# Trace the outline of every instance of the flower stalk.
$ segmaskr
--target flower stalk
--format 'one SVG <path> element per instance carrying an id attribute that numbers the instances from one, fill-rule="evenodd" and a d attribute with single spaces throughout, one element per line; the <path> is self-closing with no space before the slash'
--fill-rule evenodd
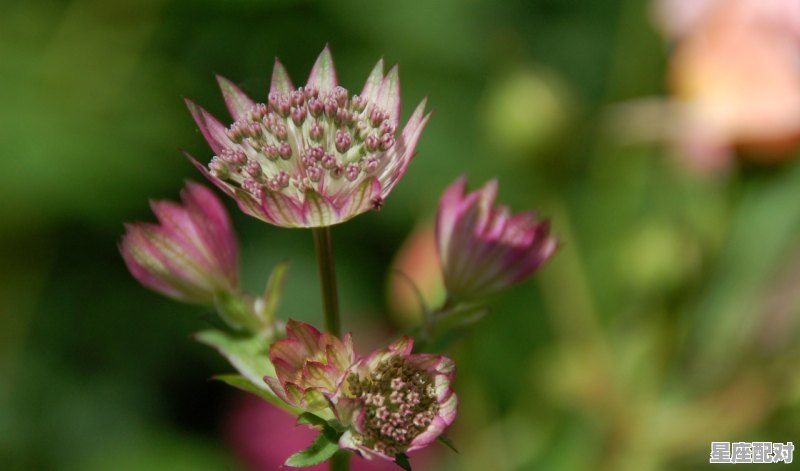
<path id="1" fill-rule="evenodd" d="M 345 451 L 340 451 L 333 455 L 330 461 L 330 471 L 349 471 L 350 467 L 350 453 Z"/>
<path id="2" fill-rule="evenodd" d="M 340 337 L 341 331 L 335 269 L 334 255 L 332 245 L 331 232 L 329 227 L 318 227 L 312 229 L 317 260 L 318 264 L 325 322 L 325 329 L 336 337 Z"/>

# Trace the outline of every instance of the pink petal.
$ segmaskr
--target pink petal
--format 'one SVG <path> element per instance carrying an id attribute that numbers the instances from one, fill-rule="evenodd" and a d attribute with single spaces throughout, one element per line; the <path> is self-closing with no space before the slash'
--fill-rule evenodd
<path id="1" fill-rule="evenodd" d="M 228 138 L 225 132 L 226 128 L 214 117 L 204 109 L 191 100 L 187 98 L 185 102 L 198 127 L 211 148 L 215 153 L 220 154 L 224 148 L 232 147 L 233 143 Z"/>
<path id="2" fill-rule="evenodd" d="M 425 105 L 427 101 L 425 98 L 418 106 L 404 129 L 399 140 L 391 150 L 388 156 L 388 164 L 380 171 L 379 178 L 383 187 L 382 191 L 382 195 L 385 199 L 403 175 L 404 175 L 414 155 L 414 150 L 421 134 L 430 117 L 430 113 L 423 117 Z"/>
<path id="3" fill-rule="evenodd" d="M 306 347 L 304 348 L 312 354 L 320 350 L 320 339 L 323 335 L 319 330 L 307 323 L 290 319 L 286 324 L 286 328 L 287 338 L 296 340 Z"/>
<path id="4" fill-rule="evenodd" d="M 368 77 L 361 92 L 360 96 L 370 102 L 376 102 L 379 90 L 383 81 L 384 76 L 383 73 L 384 63 L 382 57 L 374 67 Z"/>
<path id="5" fill-rule="evenodd" d="M 275 92 L 283 94 L 287 93 L 295 89 L 295 88 L 283 64 L 276 58 L 275 60 L 271 82 L 270 93 Z"/>
<path id="6" fill-rule="evenodd" d="M 327 45 L 318 57 L 312 69 L 308 79 L 307 86 L 316 88 L 321 93 L 326 93 L 331 91 L 338 85 L 334 63 L 328 46 Z"/>
<path id="7" fill-rule="evenodd" d="M 226 106 L 234 120 L 242 120 L 247 118 L 247 114 L 252 108 L 254 103 L 239 87 L 229 80 L 217 74 L 216 77 L 224 99 Z"/>
<path id="8" fill-rule="evenodd" d="M 383 79 L 375 101 L 383 110 L 389 114 L 389 118 L 395 123 L 399 123 L 401 107 L 400 93 L 399 66 L 395 65 L 391 69 Z"/>

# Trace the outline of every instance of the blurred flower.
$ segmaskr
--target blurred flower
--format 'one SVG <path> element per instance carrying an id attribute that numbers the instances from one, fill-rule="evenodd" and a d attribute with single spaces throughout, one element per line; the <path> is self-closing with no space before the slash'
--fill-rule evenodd
<path id="1" fill-rule="evenodd" d="M 460 177 L 446 190 L 441 199 L 437 217 L 436 233 L 440 258 L 449 297 L 456 299 L 473 299 L 492 294 L 523 280 L 531 274 L 553 254 L 558 245 L 556 238 L 550 235 L 549 222 L 539 220 L 531 211 L 512 215 L 506 206 L 494 206 L 497 189 L 497 180 L 492 180 L 475 192 L 465 194 L 467 182 L 465 177 Z"/>
<path id="2" fill-rule="evenodd" d="M 424 114 L 425 100 L 420 103 L 398 138 L 396 132 L 400 116 L 400 94 L 398 70 L 395 66 L 384 76 L 382 59 L 372 70 L 360 95 L 350 96 L 347 90 L 337 85 L 336 73 L 330 52 L 326 46 L 317 60 L 305 87 L 295 88 L 281 63 L 276 61 L 267 103 L 255 103 L 236 86 L 222 76 L 218 79 L 226 104 L 235 121 L 228 129 L 202 108 L 187 99 L 187 104 L 199 128 L 215 153 L 207 168 L 189 157 L 209 179 L 235 199 L 245 213 L 275 225 L 286 227 L 317 227 L 337 224 L 371 209 L 378 209 L 405 172 L 414 154 L 414 149 L 429 116 Z"/>
<path id="3" fill-rule="evenodd" d="M 288 452 L 305 448 L 313 441 L 318 432 L 309 427 L 297 425 L 296 418 L 282 410 L 250 394 L 241 394 L 235 402 L 225 421 L 225 434 L 234 452 L 245 464 L 247 469 L 255 471 L 272 471 L 283 468 Z M 350 467 L 354 471 L 395 471 L 399 468 L 394 464 L 384 461 L 353 460 Z M 328 469 L 328 463 L 305 468 L 311 471 Z M 427 461 L 432 461 L 429 455 Z"/>
<path id="4" fill-rule="evenodd" d="M 202 304 L 213 304 L 218 295 L 233 292 L 237 286 L 237 262 L 238 248 L 233 229 L 227 213 L 220 200 L 208 189 L 198 184 L 189 182 L 181 194 L 182 204 L 166 201 L 155 201 L 150 204 L 160 224 L 140 223 L 128 224 L 120 245 L 120 250 L 130 272 L 144 286 L 181 301 Z"/>
<path id="5" fill-rule="evenodd" d="M 701 168 L 718 168 L 727 163 L 733 149 L 738 147 L 748 151 L 745 155 L 765 159 L 783 158 L 800 142 L 800 2 L 793 0 L 662 0 L 656 4 L 657 21 L 666 35 L 678 42 L 670 64 L 669 83 L 675 102 L 669 111 L 677 121 L 669 132 L 674 134 L 681 152 L 692 159 L 692 163 Z"/>
<path id="6" fill-rule="evenodd" d="M 343 380 L 348 369 L 356 360 L 356 355 L 353 349 L 351 334 L 347 334 L 343 341 L 329 333 L 322 333 L 311 325 L 299 321 L 289 320 L 286 325 L 286 338 L 273 343 L 270 347 L 269 356 L 276 372 L 277 378 L 269 376 L 263 378 L 276 395 L 288 403 L 310 411 L 315 411 L 329 407 L 328 398 L 333 395 Z"/>
<path id="7" fill-rule="evenodd" d="M 421 320 L 422 313 L 420 302 L 424 302 L 427 307 L 438 306 L 444 303 L 446 294 L 440 266 L 437 259 L 437 253 L 435 233 L 433 226 L 430 222 L 426 222 L 416 228 L 403 244 L 397 254 L 393 263 L 393 269 L 389 283 L 389 303 L 393 311 L 404 325 L 418 325 Z"/>
<path id="8" fill-rule="evenodd" d="M 413 341 L 405 336 L 385 349 L 377 351 L 359 360 L 352 368 L 334 399 L 337 417 L 348 428 L 340 439 L 340 447 L 352 450 L 369 459 L 376 456 L 393 461 L 398 454 L 414 451 L 425 447 L 437 439 L 456 418 L 457 397 L 451 388 L 455 373 L 455 364 L 451 359 L 433 354 L 412 354 Z"/>

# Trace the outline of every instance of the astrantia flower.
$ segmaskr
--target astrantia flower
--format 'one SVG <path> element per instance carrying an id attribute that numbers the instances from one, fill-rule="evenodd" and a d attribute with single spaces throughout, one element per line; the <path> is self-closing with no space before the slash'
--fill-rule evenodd
<path id="1" fill-rule="evenodd" d="M 224 206 L 210 190 L 198 184 L 188 182 L 181 196 L 183 205 L 167 201 L 155 201 L 150 204 L 160 224 L 140 223 L 126 225 L 126 232 L 120 243 L 120 251 L 132 275 L 145 286 L 166 295 L 182 301 L 204 304 L 213 304 L 216 295 L 234 291 L 237 285 L 237 259 L 238 249 L 233 229 Z"/>
<path id="2" fill-rule="evenodd" d="M 438 438 L 456 417 L 457 397 L 451 387 L 455 372 L 455 364 L 450 358 L 432 354 L 412 354 L 413 341 L 405 336 L 385 349 L 373 353 L 354 364 L 334 401 L 338 419 L 348 428 L 340 439 L 339 447 L 352 450 L 367 458 L 377 456 L 392 460 L 399 454 L 411 452 L 425 447 Z"/>
<path id="3" fill-rule="evenodd" d="M 438 212 L 436 230 L 438 248 L 448 294 L 453 299 L 475 299 L 497 292 L 526 278 L 551 256 L 557 248 L 557 240 L 549 234 L 549 222 L 539 220 L 534 213 L 528 212 L 512 215 L 506 206 L 494 206 L 497 189 L 497 180 L 490 181 L 477 191 L 466 194 L 466 178 L 461 177 L 446 190 L 441 199 Z"/>
<path id="4" fill-rule="evenodd" d="M 334 394 L 343 380 L 348 369 L 356 360 L 351 335 L 347 334 L 343 341 L 329 333 L 322 333 L 311 325 L 299 321 L 289 320 L 286 325 L 286 338 L 273 343 L 270 347 L 269 356 L 276 372 L 277 378 L 268 376 L 264 379 L 277 396 L 289 403 L 310 411 L 315 411 L 328 407 L 328 398 Z"/>
<path id="5" fill-rule="evenodd" d="M 281 63 L 276 61 L 267 103 L 255 103 L 228 79 L 218 78 L 227 107 L 235 121 L 227 128 L 199 106 L 187 100 L 188 106 L 201 131 L 215 154 L 207 167 L 191 159 L 207 177 L 236 200 L 243 211 L 252 216 L 282 227 L 317 227 L 337 224 L 373 208 L 380 208 L 383 202 L 405 172 L 414 154 L 414 149 L 429 116 L 424 113 L 425 100 L 418 106 L 401 133 L 397 134 L 400 115 L 400 94 L 398 70 L 396 66 L 384 76 L 382 59 L 373 69 L 359 95 L 352 95 L 338 84 L 331 54 L 326 46 L 318 58 L 304 87 L 295 88 Z"/>

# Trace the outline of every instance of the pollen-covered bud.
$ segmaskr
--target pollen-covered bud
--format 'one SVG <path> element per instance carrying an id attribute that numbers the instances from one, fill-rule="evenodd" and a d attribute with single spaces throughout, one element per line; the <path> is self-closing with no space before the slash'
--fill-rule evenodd
<path id="1" fill-rule="evenodd" d="M 366 137 L 365 141 L 365 145 L 368 150 L 372 152 L 376 151 L 379 147 L 381 142 L 379 138 L 373 134 L 371 134 Z"/>
<path id="2" fill-rule="evenodd" d="M 214 156 L 209 164 L 209 169 L 211 174 L 216 177 L 222 179 L 228 178 L 229 174 L 228 168 L 224 161 L 223 161 L 218 157 Z"/>
<path id="3" fill-rule="evenodd" d="M 339 179 L 343 176 L 344 172 L 344 168 L 341 164 L 337 164 L 330 169 L 330 174 L 333 179 Z"/>
<path id="4" fill-rule="evenodd" d="M 296 107 L 302 105 L 305 101 L 305 96 L 302 88 L 292 91 L 290 96 L 291 104 Z"/>
<path id="5" fill-rule="evenodd" d="M 325 109 L 323 102 L 317 98 L 311 98 L 308 102 L 308 109 L 310 113 L 313 117 L 318 118 L 322 115 Z"/>
<path id="6" fill-rule="evenodd" d="M 255 160 L 249 160 L 245 168 L 247 174 L 254 178 L 259 178 L 262 174 L 262 168 L 260 164 Z"/>
<path id="7" fill-rule="evenodd" d="M 291 147 L 288 143 L 284 142 L 282 142 L 278 148 L 280 157 L 284 160 L 288 160 L 290 159 L 292 155 L 292 151 Z"/>
<path id="8" fill-rule="evenodd" d="M 301 126 L 306 118 L 306 110 L 304 106 L 296 107 L 291 109 L 291 116 L 292 120 L 296 126 Z"/>
<path id="9" fill-rule="evenodd" d="M 386 134 L 381 137 L 380 142 L 380 150 L 385 151 L 391 148 L 395 143 L 394 137 L 392 135 Z"/>
<path id="10" fill-rule="evenodd" d="M 338 105 L 336 101 L 333 97 L 328 97 L 324 102 L 325 115 L 330 118 L 334 118 L 338 109 Z"/>
<path id="11" fill-rule="evenodd" d="M 369 117 L 370 115 L 370 121 L 374 127 L 378 127 L 382 123 L 386 117 L 385 113 L 380 110 L 376 108 L 371 111 Z"/>
<path id="12" fill-rule="evenodd" d="M 358 178 L 360 171 L 358 165 L 350 163 L 346 167 L 345 172 L 345 176 L 350 182 L 354 181 Z"/>
<path id="13" fill-rule="evenodd" d="M 348 98 L 348 91 L 344 87 L 338 86 L 333 90 L 333 96 L 337 103 L 339 107 L 344 107 L 347 102 Z"/>
<path id="14" fill-rule="evenodd" d="M 277 139 L 281 141 L 285 141 L 288 137 L 288 133 L 287 129 L 285 125 L 281 123 L 278 123 L 272 127 L 272 133 Z"/>
<path id="15" fill-rule="evenodd" d="M 344 153 L 350 148 L 351 142 L 351 138 L 349 132 L 342 130 L 336 131 L 335 144 L 337 149 L 340 153 Z"/>
<path id="16" fill-rule="evenodd" d="M 263 152 L 264 154 L 269 160 L 274 161 L 278 159 L 279 155 L 279 150 L 277 146 L 270 144 L 265 146 L 264 145 Z"/>
<path id="17" fill-rule="evenodd" d="M 379 161 L 376 157 L 371 156 L 364 159 L 364 169 L 367 174 L 374 174 L 377 170 L 379 165 Z"/>
<path id="18" fill-rule="evenodd" d="M 315 121 L 311 125 L 309 129 L 309 136 L 313 142 L 320 142 L 322 138 L 324 133 L 324 129 L 319 122 Z"/>
<path id="19" fill-rule="evenodd" d="M 356 111 L 360 113 L 364 111 L 365 107 L 366 107 L 367 101 L 359 95 L 354 95 L 350 101 L 352 108 Z"/>
<path id="20" fill-rule="evenodd" d="M 331 154 L 330 153 L 326 153 L 321 159 L 321 166 L 325 169 L 330 169 L 334 167 L 337 163 L 337 161 L 335 157 Z"/>
<path id="21" fill-rule="evenodd" d="M 323 170 L 319 167 L 314 164 L 306 169 L 309 179 L 313 182 L 319 182 L 321 179 L 323 174 Z"/>

